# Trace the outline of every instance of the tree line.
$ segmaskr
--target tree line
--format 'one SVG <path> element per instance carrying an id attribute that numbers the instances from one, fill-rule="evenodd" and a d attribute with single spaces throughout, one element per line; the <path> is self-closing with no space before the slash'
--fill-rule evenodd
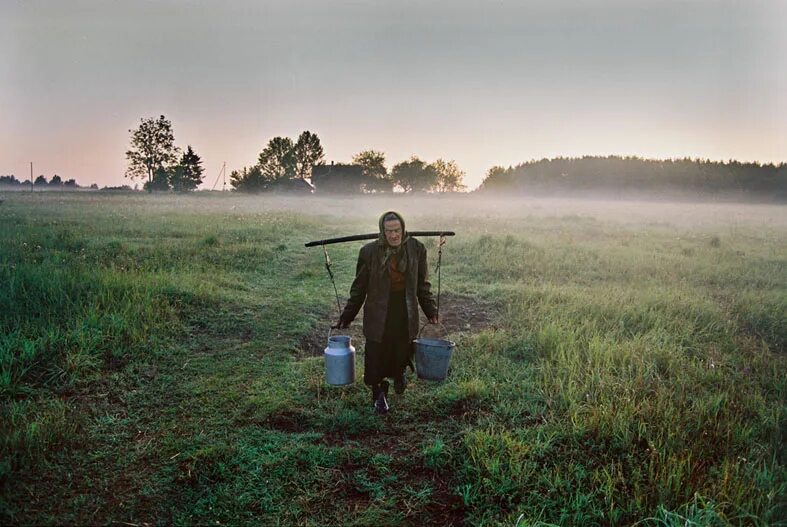
<path id="1" fill-rule="evenodd" d="M 728 162 L 686 158 L 661 160 L 627 156 L 584 156 L 534 160 L 508 167 L 494 166 L 489 169 L 477 192 L 538 195 L 599 193 L 607 195 L 646 194 L 743 194 L 787 201 L 787 163 Z M 430 163 L 414 156 L 387 169 L 385 153 L 374 150 L 364 150 L 353 156 L 350 163 L 327 163 L 319 136 L 304 130 L 295 141 L 287 137 L 273 137 L 258 155 L 257 164 L 230 172 L 230 184 L 235 191 L 253 193 L 280 190 L 294 190 L 345 193 L 426 192 L 451 192 L 465 190 L 464 173 L 455 162 L 438 159 Z M 142 118 L 139 126 L 131 131 L 131 144 L 126 156 L 128 163 L 126 177 L 144 180 L 144 190 L 171 190 L 183 192 L 194 190 L 202 183 L 204 171 L 201 158 L 189 144 L 185 151 L 175 145 L 172 123 L 162 115 L 157 118 Z M 56 174 L 49 180 L 41 174 L 32 183 L 37 188 L 81 188 L 74 179 L 63 180 Z M 18 180 L 14 175 L 2 175 L 0 185 L 21 187 L 31 182 Z M 130 190 L 128 186 L 110 188 Z"/>
<path id="2" fill-rule="evenodd" d="M 33 182 L 33 186 L 39 188 L 72 189 L 84 188 L 79 186 L 74 178 L 63 180 L 60 176 L 56 174 L 49 181 L 43 173 L 37 177 Z M 14 175 L 4 175 L 0 177 L 0 186 L 22 187 L 30 187 L 30 180 L 19 181 Z M 94 183 L 89 188 L 93 189 L 98 188 Z"/>
<path id="3" fill-rule="evenodd" d="M 773 164 L 764 164 L 731 160 L 727 162 L 686 158 L 662 160 L 646 159 L 634 156 L 585 156 L 535 160 L 506 168 L 498 166 L 490 168 L 478 191 L 493 193 L 516 193 L 538 195 L 561 194 L 584 194 L 596 192 L 600 194 L 697 194 L 705 196 L 717 194 L 745 194 L 783 200 L 787 199 L 787 163 Z"/>
<path id="4" fill-rule="evenodd" d="M 325 163 L 323 148 L 317 135 L 304 130 L 295 142 L 289 137 L 273 137 L 259 155 L 257 164 L 234 171 L 230 174 L 231 185 L 236 190 L 244 192 L 261 192 L 273 190 L 291 190 L 299 188 L 293 182 L 309 180 L 308 187 L 302 185 L 300 188 L 319 192 L 362 193 L 394 192 L 395 187 L 404 192 L 445 192 L 463 190 L 465 186 L 462 181 L 465 174 L 454 162 L 439 159 L 432 163 L 428 163 L 415 156 L 406 161 L 396 164 L 388 171 L 385 153 L 374 150 L 365 150 L 353 156 L 351 163 Z"/>
<path id="5" fill-rule="evenodd" d="M 714 161 L 688 158 L 659 160 L 628 156 L 582 156 L 535 160 L 509 167 L 495 166 L 489 169 L 478 191 L 492 193 L 519 193 L 536 195 L 597 193 L 619 195 L 648 193 L 713 195 L 738 193 L 787 200 L 787 165 Z M 387 168 L 385 153 L 374 150 L 364 150 L 353 156 L 350 163 L 326 163 L 324 151 L 318 135 L 304 130 L 296 140 L 280 136 L 271 139 L 258 155 L 256 164 L 230 172 L 230 184 L 235 191 L 252 193 L 283 190 L 349 193 L 414 192 L 448 192 L 464 190 L 464 173 L 455 162 L 439 159 L 429 163 L 416 156 Z M 136 130 L 131 130 L 131 149 L 125 153 L 129 162 L 127 177 L 146 179 L 144 189 L 187 191 L 195 189 L 202 181 L 201 159 L 189 145 L 184 153 L 175 145 L 171 122 L 163 116 L 144 119 Z"/>
<path id="6" fill-rule="evenodd" d="M 415 156 L 388 169 L 384 153 L 373 150 L 366 150 L 354 155 L 351 164 L 326 164 L 324 151 L 318 136 L 308 130 L 301 133 L 296 140 L 280 136 L 270 139 L 258 156 L 256 164 L 232 171 L 230 175 L 231 186 L 235 191 L 252 193 L 280 190 L 289 190 L 349 192 L 391 192 L 397 189 L 406 192 L 432 191 L 443 192 L 463 190 L 465 186 L 462 181 L 465 174 L 454 162 L 441 159 L 428 163 Z M 187 191 L 196 189 L 203 179 L 202 161 L 190 145 L 184 153 L 175 144 L 172 122 L 162 115 L 157 118 L 142 118 L 139 126 L 131 131 L 131 147 L 126 153 L 128 164 L 126 176 L 132 179 L 143 179 L 145 190 L 164 190 Z"/>

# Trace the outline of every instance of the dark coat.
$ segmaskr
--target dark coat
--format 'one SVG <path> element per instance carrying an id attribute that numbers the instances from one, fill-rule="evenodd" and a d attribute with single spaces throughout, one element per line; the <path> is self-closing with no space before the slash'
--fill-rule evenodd
<path id="1" fill-rule="evenodd" d="M 382 255 L 377 240 L 363 246 L 360 250 L 356 270 L 356 275 L 350 290 L 350 297 L 340 318 L 348 323 L 353 320 L 364 305 L 363 329 L 364 335 L 369 341 L 382 342 L 386 319 L 390 289 L 389 269 L 382 270 Z M 428 278 L 427 253 L 425 246 L 419 241 L 408 237 L 406 246 L 408 258 L 405 293 L 408 321 L 409 339 L 415 339 L 419 330 L 419 320 L 418 307 L 419 304 L 428 318 L 437 314 L 437 308 Z"/>

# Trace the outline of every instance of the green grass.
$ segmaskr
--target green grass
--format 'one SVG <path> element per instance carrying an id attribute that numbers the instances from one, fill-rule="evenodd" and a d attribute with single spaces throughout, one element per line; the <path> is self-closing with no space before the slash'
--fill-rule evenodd
<path id="1" fill-rule="evenodd" d="M 658 207 L 528 201 L 491 205 L 468 197 L 335 199 L 175 195 L 8 194 L 0 210 L 0 478 L 0 521 L 19 525 L 61 524 L 404 525 L 786 525 L 787 374 L 787 227 L 784 207 L 680 204 Z M 336 389 L 324 384 L 322 359 L 301 354 L 300 339 L 336 316 L 333 291 L 324 269 L 322 251 L 302 247 L 309 240 L 374 230 L 378 213 L 393 208 L 403 212 L 411 229 L 451 228 L 457 232 L 444 249 L 442 291 L 470 296 L 497 306 L 493 325 L 451 335 L 458 343 L 447 382 L 413 381 L 404 396 L 392 396 L 393 412 L 384 418 L 373 415 L 361 376 L 363 342 L 358 340 L 358 382 Z M 330 246 L 340 293 L 346 299 L 360 243 Z M 427 239 L 433 264 L 436 240 Z"/>

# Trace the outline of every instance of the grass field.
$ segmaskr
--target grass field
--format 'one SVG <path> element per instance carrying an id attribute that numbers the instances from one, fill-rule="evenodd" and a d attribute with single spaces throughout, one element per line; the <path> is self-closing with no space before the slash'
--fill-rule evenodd
<path id="1" fill-rule="evenodd" d="M 0 311 L 1 522 L 5 524 L 242 525 L 787 525 L 787 207 L 778 205 L 666 204 L 559 200 L 488 202 L 472 197 L 312 198 L 9 193 L 0 207 Z M 358 382 L 347 388 L 325 386 L 322 359 L 315 347 L 336 317 L 335 297 L 319 249 L 304 249 L 307 240 L 374 231 L 378 215 L 389 208 L 402 212 L 411 230 L 454 229 L 443 255 L 441 308 L 457 346 L 447 382 L 413 381 L 404 396 L 392 396 L 392 413 L 376 417 L 361 379 L 363 339 L 356 338 Z M 361 241 L 329 247 L 340 295 L 346 299 Z M 434 239 L 428 239 L 432 266 L 436 255 Z"/>

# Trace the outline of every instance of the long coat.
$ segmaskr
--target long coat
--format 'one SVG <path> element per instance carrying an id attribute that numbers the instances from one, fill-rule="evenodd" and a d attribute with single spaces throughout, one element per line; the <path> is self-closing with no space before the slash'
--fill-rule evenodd
<path id="1" fill-rule="evenodd" d="M 390 289 L 389 269 L 382 269 L 382 252 L 378 246 L 378 242 L 374 241 L 363 246 L 360 250 L 356 268 L 356 275 L 350 290 L 350 297 L 340 318 L 348 323 L 354 319 L 364 304 L 363 329 L 364 335 L 369 341 L 382 342 L 386 319 Z M 419 328 L 419 304 L 428 318 L 437 314 L 437 308 L 428 278 L 427 253 L 425 246 L 419 241 L 408 237 L 406 246 L 408 258 L 406 276 L 405 296 L 407 309 L 409 338 L 416 339 Z"/>

